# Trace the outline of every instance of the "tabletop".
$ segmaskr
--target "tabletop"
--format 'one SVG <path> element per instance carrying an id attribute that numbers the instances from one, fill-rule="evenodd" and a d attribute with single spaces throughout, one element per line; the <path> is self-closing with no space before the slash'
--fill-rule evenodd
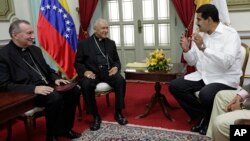
<path id="1" fill-rule="evenodd" d="M 175 63 L 171 65 L 170 70 L 166 71 L 150 71 L 146 69 L 148 68 L 138 67 L 127 67 L 124 72 L 125 72 L 125 76 L 126 80 L 138 80 L 151 81 L 164 82 L 168 82 L 174 79 L 179 76 L 182 76 L 185 72 L 185 65 L 182 63 Z"/>

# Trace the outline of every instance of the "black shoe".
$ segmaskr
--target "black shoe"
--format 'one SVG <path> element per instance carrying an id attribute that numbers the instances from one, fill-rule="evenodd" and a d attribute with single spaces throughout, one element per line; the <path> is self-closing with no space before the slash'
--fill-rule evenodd
<path id="1" fill-rule="evenodd" d="M 124 118 L 122 114 L 118 112 L 116 112 L 114 116 L 114 119 L 121 125 L 126 125 L 128 122 L 126 118 Z"/>
<path id="2" fill-rule="evenodd" d="M 200 121 L 199 123 L 198 121 L 198 124 L 192 127 L 191 130 L 193 132 L 199 132 L 203 127 L 204 122 L 204 118 L 203 117 Z"/>
<path id="3" fill-rule="evenodd" d="M 206 125 L 202 127 L 199 132 L 201 135 L 206 135 L 207 130 L 208 126 Z"/>
<path id="4" fill-rule="evenodd" d="M 58 137 L 56 136 L 47 136 L 46 139 L 46 141 L 58 141 Z"/>
<path id="5" fill-rule="evenodd" d="M 90 127 L 90 130 L 95 131 L 99 129 L 100 129 L 101 120 L 100 116 L 96 116 L 95 118 L 94 116 L 94 120 Z"/>
<path id="6" fill-rule="evenodd" d="M 81 137 L 81 134 L 76 132 L 72 130 L 69 131 L 64 133 L 63 136 L 69 138 L 69 139 L 73 139 Z"/>

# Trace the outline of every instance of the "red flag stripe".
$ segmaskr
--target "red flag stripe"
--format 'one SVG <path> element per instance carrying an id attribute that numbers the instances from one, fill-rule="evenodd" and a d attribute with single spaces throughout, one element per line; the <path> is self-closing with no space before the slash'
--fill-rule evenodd
<path id="1" fill-rule="evenodd" d="M 39 28 L 38 33 L 38 37 L 41 45 L 48 53 L 58 64 L 62 69 L 63 73 L 65 73 L 69 78 L 73 78 L 76 73 L 76 72 L 74 68 L 74 61 L 75 55 L 74 51 L 70 46 L 63 36 L 61 36 L 58 32 L 47 20 L 42 14 L 39 14 L 39 20 L 37 28 L 38 27 Z"/>

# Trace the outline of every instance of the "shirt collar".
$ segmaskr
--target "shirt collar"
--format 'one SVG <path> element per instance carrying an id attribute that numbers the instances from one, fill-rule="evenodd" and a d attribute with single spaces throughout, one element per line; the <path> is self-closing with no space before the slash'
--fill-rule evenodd
<path id="1" fill-rule="evenodd" d="M 30 49 L 28 48 L 24 48 L 17 46 L 12 40 L 11 43 L 14 47 L 15 48 L 20 52 L 27 51 Z"/>
<path id="2" fill-rule="evenodd" d="M 223 33 L 223 23 L 219 22 L 219 23 L 215 30 L 212 34 L 219 33 Z"/>
<path id="3" fill-rule="evenodd" d="M 98 38 L 95 34 L 94 37 L 98 42 L 101 42 L 105 40 L 102 38 Z"/>

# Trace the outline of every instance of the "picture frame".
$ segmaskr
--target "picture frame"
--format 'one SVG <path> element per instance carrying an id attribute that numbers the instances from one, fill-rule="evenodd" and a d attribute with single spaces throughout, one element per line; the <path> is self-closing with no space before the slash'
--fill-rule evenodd
<path id="1" fill-rule="evenodd" d="M 15 16 L 15 11 L 14 7 L 13 0 L 0 0 L 1 5 L 0 6 L 0 21 L 10 21 L 11 18 L 14 14 Z"/>

